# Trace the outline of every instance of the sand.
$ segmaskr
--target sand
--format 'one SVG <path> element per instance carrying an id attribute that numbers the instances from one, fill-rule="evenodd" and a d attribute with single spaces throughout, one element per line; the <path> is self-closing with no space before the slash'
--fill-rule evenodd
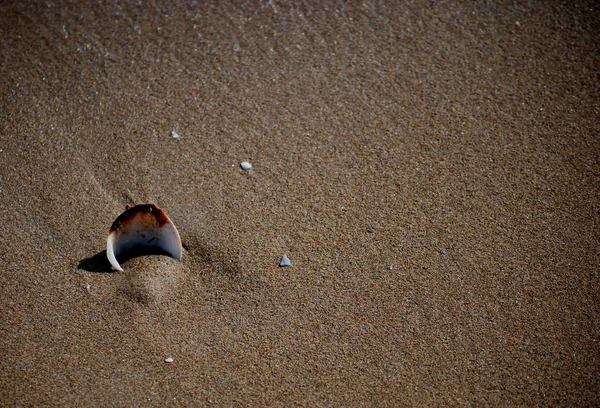
<path id="1" fill-rule="evenodd" d="M 600 404 L 600 30 L 600 14 L 594 2 L 421 2 L 338 2 L 299 4 L 280 1 L 227 4 L 106 2 L 102 4 L 58 2 L 0 3 L 0 317 L 0 400 L 3 406 L 516 406 L 591 406 Z M 127 204 L 153 202 L 165 210 L 179 230 L 185 247 L 182 262 L 160 255 L 145 255 L 126 260 L 123 272 L 112 272 L 105 253 L 107 229 Z M 285 253 L 293 266 L 278 267 Z M 247 172 L 239 167 L 244 160 L 254 167 Z"/>

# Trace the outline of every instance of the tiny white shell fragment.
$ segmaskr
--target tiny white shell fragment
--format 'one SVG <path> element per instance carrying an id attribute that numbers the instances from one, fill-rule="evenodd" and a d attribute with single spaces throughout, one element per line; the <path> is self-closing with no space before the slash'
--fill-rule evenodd
<path id="1" fill-rule="evenodd" d="M 287 266 L 291 266 L 291 262 L 288 257 L 287 254 L 284 254 L 280 261 L 279 266 L 283 267 Z"/>
<path id="2" fill-rule="evenodd" d="M 169 357 L 164 360 L 166 363 L 170 363 L 174 361 L 175 360 L 171 357 Z"/>
<path id="3" fill-rule="evenodd" d="M 179 137 L 180 139 L 180 135 L 174 130 L 172 130 L 171 133 L 172 138 L 178 139 Z"/>
<path id="4" fill-rule="evenodd" d="M 252 165 L 248 162 L 242 162 L 240 165 L 242 169 L 247 170 L 251 169 L 252 167 Z"/>

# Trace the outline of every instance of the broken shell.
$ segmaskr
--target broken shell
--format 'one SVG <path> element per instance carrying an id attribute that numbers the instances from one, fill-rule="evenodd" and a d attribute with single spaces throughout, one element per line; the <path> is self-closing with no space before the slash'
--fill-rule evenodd
<path id="1" fill-rule="evenodd" d="M 291 266 L 292 265 L 291 262 L 288 257 L 287 254 L 284 254 L 281 259 L 279 265 L 279 266 L 283 267 L 287 266 Z"/>
<path id="2" fill-rule="evenodd" d="M 174 258 L 181 261 L 182 249 L 180 237 L 176 228 L 165 212 L 154 204 L 139 204 L 131 207 L 127 206 L 125 211 L 114 221 L 109 231 L 107 242 L 107 257 L 113 268 L 119 271 L 123 271 L 116 258 L 124 252 L 137 247 L 155 247 L 164 250 Z"/>

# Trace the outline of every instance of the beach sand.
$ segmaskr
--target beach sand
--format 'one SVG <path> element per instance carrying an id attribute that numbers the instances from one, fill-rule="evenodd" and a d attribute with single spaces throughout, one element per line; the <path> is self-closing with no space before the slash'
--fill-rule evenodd
<path id="1" fill-rule="evenodd" d="M 3 406 L 290 406 L 591 406 L 600 404 L 600 73 L 600 13 L 595 2 L 447 2 L 328 2 L 324 5 L 277 1 L 227 4 L 105 2 L 101 5 L 58 2 L 0 3 L 0 317 L 0 400 Z M 182 262 L 160 255 L 141 255 L 123 263 L 124 272 L 112 272 L 105 253 L 108 229 L 127 204 L 152 202 L 164 209 L 176 225 L 185 247 Z M 277 266 L 285 253 L 293 266 Z M 243 160 L 254 165 L 248 172 L 239 167 Z"/>

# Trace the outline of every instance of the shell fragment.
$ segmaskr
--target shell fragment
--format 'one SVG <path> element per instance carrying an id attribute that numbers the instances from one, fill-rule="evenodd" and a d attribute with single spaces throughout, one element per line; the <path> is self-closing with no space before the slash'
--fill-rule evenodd
<path id="1" fill-rule="evenodd" d="M 107 239 L 107 257 L 113 268 L 119 271 L 124 271 L 116 259 L 123 252 L 139 247 L 153 247 L 162 249 L 176 259 L 181 261 L 182 248 L 179 234 L 175 226 L 163 210 L 153 204 L 139 204 L 132 207 L 127 206 L 125 211 L 112 223 Z"/>
<path id="2" fill-rule="evenodd" d="M 281 259 L 279 265 L 280 267 L 291 266 L 291 262 L 288 257 L 287 254 L 284 254 Z"/>

